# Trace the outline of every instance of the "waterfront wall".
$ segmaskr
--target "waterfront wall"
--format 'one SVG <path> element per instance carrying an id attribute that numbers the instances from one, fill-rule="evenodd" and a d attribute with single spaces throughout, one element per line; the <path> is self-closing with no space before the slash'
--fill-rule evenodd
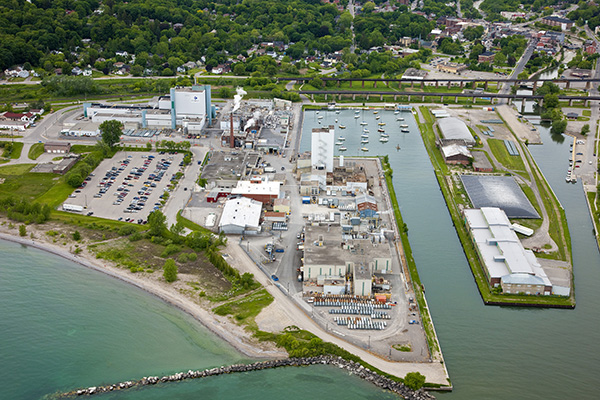
<path id="1" fill-rule="evenodd" d="M 199 371 L 187 371 L 161 377 L 145 377 L 136 381 L 127 381 L 115 384 L 75 390 L 59 394 L 53 398 L 59 399 L 98 394 L 129 389 L 129 388 L 153 385 L 161 383 L 180 381 L 190 379 L 195 379 L 226 374 L 255 371 L 267 369 L 286 367 L 297 367 L 321 364 L 336 366 L 374 384 L 382 389 L 391 391 L 408 400 L 431 400 L 436 398 L 422 389 L 414 391 L 401 383 L 379 375 L 355 362 L 346 360 L 340 357 L 324 356 L 316 356 L 318 357 L 290 358 L 257 362 L 250 364 L 238 364 Z"/>

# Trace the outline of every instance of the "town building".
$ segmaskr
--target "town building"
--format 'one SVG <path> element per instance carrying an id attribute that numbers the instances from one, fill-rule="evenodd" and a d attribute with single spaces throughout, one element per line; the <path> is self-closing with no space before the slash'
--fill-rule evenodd
<path id="1" fill-rule="evenodd" d="M 516 235 L 506 214 L 499 208 L 486 207 L 479 209 L 467 209 L 463 211 L 468 230 L 482 264 L 489 283 L 492 287 L 501 287 L 503 292 L 509 294 L 544 295 L 553 294 L 551 282 L 532 251 L 524 248 Z"/>
<path id="2" fill-rule="evenodd" d="M 436 67 L 439 71 L 450 73 L 458 74 L 468 68 L 468 66 L 464 64 L 446 61 L 437 64 Z"/>
<path id="3" fill-rule="evenodd" d="M 44 144 L 44 151 L 47 153 L 53 153 L 64 154 L 69 153 L 71 148 L 71 144 L 69 143 L 57 142 L 47 142 L 45 143 Z"/>
<path id="4" fill-rule="evenodd" d="M 487 51 L 488 52 L 481 53 L 478 57 L 478 63 L 485 63 L 483 62 L 492 63 L 494 60 L 495 54 L 496 53 Z"/>
<path id="5" fill-rule="evenodd" d="M 473 161 L 472 165 L 475 172 L 493 172 L 493 167 L 485 152 L 479 151 L 475 151 L 471 153 L 473 157 Z"/>
<path id="6" fill-rule="evenodd" d="M 574 22 L 568 19 L 564 18 L 554 15 L 550 16 L 547 16 L 542 18 L 541 22 L 548 25 L 553 26 L 560 26 L 562 31 L 568 30 L 572 27 L 574 26 Z"/>
<path id="7" fill-rule="evenodd" d="M 260 232 L 260 219 L 262 208 L 262 203 L 248 198 L 241 197 L 226 201 L 223 210 L 219 224 L 219 231 L 228 234 L 256 234 Z"/>
<path id="8" fill-rule="evenodd" d="M 450 144 L 441 148 L 442 154 L 446 163 L 449 164 L 461 164 L 466 166 L 472 161 L 473 157 L 471 153 L 467 147 L 463 145 L 455 144 Z"/>
<path id="9" fill-rule="evenodd" d="M 281 186 L 279 182 L 274 182 L 264 181 L 259 183 L 255 183 L 250 181 L 238 181 L 236 187 L 231 190 L 231 195 L 238 195 L 258 201 L 266 205 L 272 205 L 275 199 L 280 197 Z"/>

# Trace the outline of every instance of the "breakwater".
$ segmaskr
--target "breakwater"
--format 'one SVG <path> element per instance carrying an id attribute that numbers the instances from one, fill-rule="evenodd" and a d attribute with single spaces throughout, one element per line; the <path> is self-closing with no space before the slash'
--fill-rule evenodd
<path id="1" fill-rule="evenodd" d="M 174 382 L 191 379 L 195 379 L 234 373 L 257 371 L 267 369 L 286 367 L 296 367 L 325 364 L 339 367 L 383 389 L 395 393 L 408 400 L 431 400 L 436 398 L 422 389 L 414 391 L 403 384 L 382 376 L 355 362 L 346 360 L 340 357 L 323 356 L 315 357 L 293 358 L 255 362 L 251 364 L 238 364 L 214 368 L 201 371 L 193 371 L 181 372 L 160 377 L 145 377 L 136 381 L 127 381 L 115 384 L 79 389 L 59 394 L 54 397 L 59 399 L 80 396 L 86 396 L 128 389 L 135 387 L 154 385 L 161 383 Z"/>

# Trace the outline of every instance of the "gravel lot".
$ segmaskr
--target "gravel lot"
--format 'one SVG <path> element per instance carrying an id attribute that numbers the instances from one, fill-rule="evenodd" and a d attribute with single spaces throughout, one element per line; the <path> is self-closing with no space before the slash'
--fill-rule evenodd
<path id="1" fill-rule="evenodd" d="M 87 179 L 85 187 L 76 190 L 65 202 L 66 204 L 81 205 L 85 208 L 83 213 L 110 219 L 131 219 L 133 223 L 139 220 L 146 221 L 148 216 L 161 201 L 161 196 L 171 183 L 171 179 L 174 174 L 182 169 L 180 165 L 183 159 L 183 154 L 161 154 L 153 152 L 119 152 L 111 159 L 105 159 Z"/>

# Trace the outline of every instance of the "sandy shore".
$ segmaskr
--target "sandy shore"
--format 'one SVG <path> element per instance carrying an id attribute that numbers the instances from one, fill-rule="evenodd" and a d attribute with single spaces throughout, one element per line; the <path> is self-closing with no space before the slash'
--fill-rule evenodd
<path id="1" fill-rule="evenodd" d="M 109 261 L 98 259 L 85 249 L 78 255 L 72 254 L 69 250 L 46 239 L 45 231 L 36 229 L 32 224 L 27 227 L 29 233 L 35 234 L 33 239 L 28 236 L 22 237 L 18 236 L 18 228 L 9 229 L 7 220 L 0 217 L 0 221 L 7 221 L 5 225 L 0 225 L 0 239 L 33 247 L 59 256 L 88 268 L 96 270 L 134 286 L 151 294 L 189 314 L 202 324 L 213 333 L 220 337 L 246 356 L 254 358 L 266 358 L 271 359 L 287 357 L 287 353 L 268 342 L 259 342 L 255 340 L 241 327 L 233 323 L 226 317 L 219 316 L 206 309 L 178 290 L 177 286 L 159 280 L 156 274 L 132 273 L 127 269 L 117 267 Z"/>

